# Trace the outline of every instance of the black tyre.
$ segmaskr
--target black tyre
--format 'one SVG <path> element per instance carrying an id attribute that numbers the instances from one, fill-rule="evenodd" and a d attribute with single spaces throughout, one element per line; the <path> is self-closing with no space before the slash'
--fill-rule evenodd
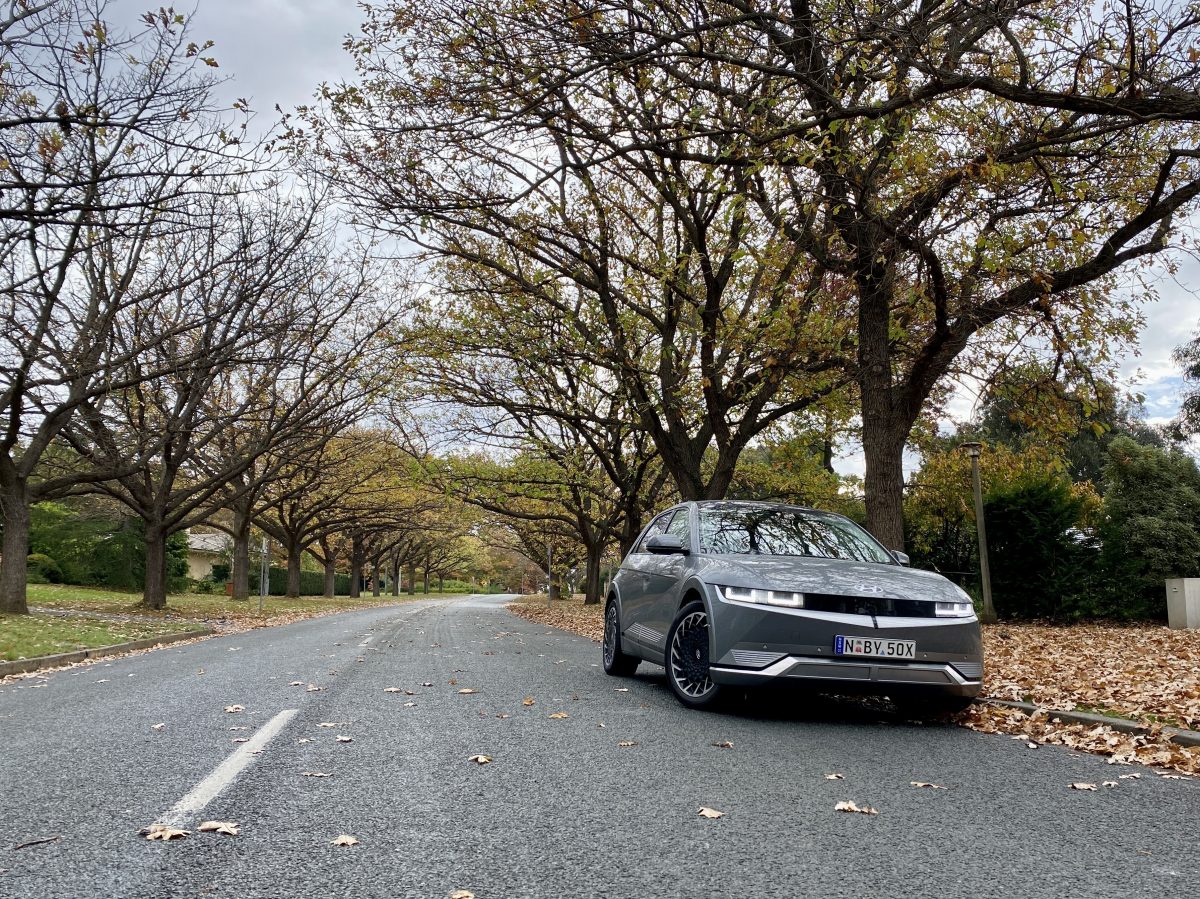
<path id="1" fill-rule="evenodd" d="M 623 653 L 620 646 L 620 630 L 619 611 L 615 600 L 610 599 L 606 607 L 602 657 L 605 672 L 611 676 L 627 677 L 634 674 L 640 662 L 639 658 Z"/>
<path id="2" fill-rule="evenodd" d="M 722 688 L 713 682 L 710 675 L 709 648 L 710 644 L 709 621 L 703 602 L 695 601 L 683 606 L 668 631 L 665 662 L 668 682 L 677 699 L 688 708 L 711 708 L 721 698 Z"/>

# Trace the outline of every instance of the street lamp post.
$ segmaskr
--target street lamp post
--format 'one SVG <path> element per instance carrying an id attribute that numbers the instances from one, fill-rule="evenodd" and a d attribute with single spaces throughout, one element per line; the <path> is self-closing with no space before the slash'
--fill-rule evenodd
<path id="1" fill-rule="evenodd" d="M 980 618 L 984 623 L 995 623 L 997 618 L 992 599 L 988 551 L 982 494 L 979 461 L 983 444 L 978 442 L 968 442 L 961 445 L 971 457 L 974 500 L 978 539 L 983 600 L 983 609 Z"/>

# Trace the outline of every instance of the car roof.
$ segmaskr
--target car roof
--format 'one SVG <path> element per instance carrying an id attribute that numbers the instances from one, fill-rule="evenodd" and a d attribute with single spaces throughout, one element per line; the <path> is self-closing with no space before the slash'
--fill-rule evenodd
<path id="1" fill-rule="evenodd" d="M 743 500 L 703 500 L 693 502 L 699 508 L 708 508 L 720 510 L 728 510 L 754 508 L 765 509 L 776 509 L 794 511 L 813 512 L 821 514 L 834 515 L 839 514 L 823 510 L 795 504 L 765 501 Z"/>

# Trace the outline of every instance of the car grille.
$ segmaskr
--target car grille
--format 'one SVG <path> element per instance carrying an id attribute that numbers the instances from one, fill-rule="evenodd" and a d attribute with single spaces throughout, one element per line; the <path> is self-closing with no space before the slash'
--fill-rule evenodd
<path id="1" fill-rule="evenodd" d="M 805 609 L 817 611 L 880 616 L 923 618 L 935 618 L 935 603 L 928 601 L 886 598 L 882 597 L 862 597 L 805 593 L 804 605 Z"/>

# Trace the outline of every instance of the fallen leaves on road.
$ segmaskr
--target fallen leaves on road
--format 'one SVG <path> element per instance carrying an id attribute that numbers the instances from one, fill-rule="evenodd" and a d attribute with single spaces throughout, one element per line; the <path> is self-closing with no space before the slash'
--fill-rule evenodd
<path id="1" fill-rule="evenodd" d="M 473 762 L 480 766 L 488 764 L 492 762 L 492 757 L 480 754 L 469 757 L 469 761 Z"/>
<path id="2" fill-rule="evenodd" d="M 547 717 L 550 719 L 560 720 L 569 718 L 570 716 L 567 712 L 563 711 L 559 711 L 551 714 Z"/>
<path id="3" fill-rule="evenodd" d="M 987 733 L 1008 733 L 1029 742 L 1066 746 L 1071 749 L 1106 755 L 1111 764 L 1140 764 L 1168 768 L 1190 774 L 1200 774 L 1200 749 L 1182 746 L 1168 740 L 1161 725 L 1151 724 L 1147 733 L 1129 733 L 1119 732 L 1106 725 L 1070 724 L 1054 718 L 1054 714 L 1040 711 L 1030 715 L 1019 709 L 976 702 L 969 710 L 958 717 L 959 722 L 972 729 Z"/>
<path id="4" fill-rule="evenodd" d="M 357 845 L 360 841 L 352 835 L 342 834 L 331 841 L 331 845 L 341 847 L 347 847 Z"/>
<path id="5" fill-rule="evenodd" d="M 944 790 L 948 788 L 934 783 L 927 782 L 910 781 L 911 786 L 918 788 L 927 788 L 935 790 Z"/>
<path id="6" fill-rule="evenodd" d="M 536 700 L 531 696 L 526 696 L 522 701 L 522 705 L 526 707 L 530 707 L 534 705 Z"/>
<path id="7" fill-rule="evenodd" d="M 698 815 L 707 819 L 717 819 L 723 817 L 725 813 L 708 807 L 701 807 L 698 811 Z"/>
<path id="8" fill-rule="evenodd" d="M 394 687 L 388 687 L 383 689 L 385 693 L 400 693 L 404 692 L 402 688 Z"/>
<path id="9" fill-rule="evenodd" d="M 615 692 L 618 692 L 625 693 L 629 692 L 629 688 L 615 688 Z"/>
<path id="10" fill-rule="evenodd" d="M 829 780 L 844 780 L 844 775 L 837 773 L 832 773 L 824 775 L 824 779 Z"/>
<path id="11" fill-rule="evenodd" d="M 330 773 L 315 771 L 304 771 L 300 774 L 305 777 L 323 778 L 327 778 L 333 775 Z"/>
<path id="12" fill-rule="evenodd" d="M 419 686 L 426 687 L 432 687 L 434 683 L 430 682 L 422 682 Z"/>
<path id="13" fill-rule="evenodd" d="M 457 693 L 461 695 L 465 695 L 478 693 L 479 691 L 475 689 L 471 688 L 458 689 Z"/>
<path id="14" fill-rule="evenodd" d="M 866 815 L 878 815 L 878 811 L 870 806 L 865 806 L 859 807 L 854 801 L 840 801 L 835 804 L 834 810 L 850 813 L 858 813 Z"/>
<path id="15" fill-rule="evenodd" d="M 317 724 L 317 727 L 326 728 L 332 728 L 337 726 L 337 723 L 327 722 L 322 722 Z"/>
<path id="16" fill-rule="evenodd" d="M 475 899 L 475 894 L 467 890 L 456 890 L 448 895 L 448 899 Z"/>
<path id="17" fill-rule="evenodd" d="M 338 735 L 335 740 L 340 743 L 348 743 L 353 742 L 353 738 L 349 736 L 345 735 Z"/>
<path id="18" fill-rule="evenodd" d="M 317 692 L 325 690 L 323 687 L 310 683 L 306 686 L 306 692 Z"/>
<path id="19" fill-rule="evenodd" d="M 238 822 L 212 821 L 205 821 L 200 824 L 197 829 L 202 832 L 212 832 L 220 834 L 234 836 L 239 835 L 240 829 Z"/>
<path id="20" fill-rule="evenodd" d="M 586 606 L 576 601 L 561 601 L 548 608 L 545 603 L 517 602 L 506 605 L 507 610 L 521 617 L 534 622 L 559 628 L 599 642 L 603 634 L 603 607 L 599 604 Z"/>
<path id="21" fill-rule="evenodd" d="M 1070 789 L 1081 791 L 1097 791 L 1098 789 L 1095 784 L 1082 782 L 1070 783 Z"/>
<path id="22" fill-rule="evenodd" d="M 160 730 L 165 727 L 165 723 L 156 723 L 158 724 L 151 725 L 151 729 L 156 730 Z"/>
<path id="23" fill-rule="evenodd" d="M 245 707 L 241 705 L 231 705 L 224 708 L 225 713 L 238 713 L 244 711 Z"/>
<path id="24" fill-rule="evenodd" d="M 249 742 L 249 738 L 239 737 L 237 738 L 232 738 L 231 742 L 237 744 L 241 744 Z"/>
<path id="25" fill-rule="evenodd" d="M 725 749 L 733 749 L 734 745 L 732 741 L 718 741 L 711 744 L 715 747 Z"/>
<path id="26" fill-rule="evenodd" d="M 289 682 L 288 686 L 302 686 L 306 682 L 297 680 L 295 681 Z"/>
<path id="27" fill-rule="evenodd" d="M 626 748 L 631 747 L 637 746 L 639 742 L 632 740 L 627 740 L 625 741 L 620 741 L 617 743 L 618 747 Z"/>
<path id="28" fill-rule="evenodd" d="M 156 823 L 140 831 L 146 839 L 152 841 L 156 840 L 167 841 L 184 838 L 190 835 L 190 831 L 180 829 L 166 824 Z"/>

